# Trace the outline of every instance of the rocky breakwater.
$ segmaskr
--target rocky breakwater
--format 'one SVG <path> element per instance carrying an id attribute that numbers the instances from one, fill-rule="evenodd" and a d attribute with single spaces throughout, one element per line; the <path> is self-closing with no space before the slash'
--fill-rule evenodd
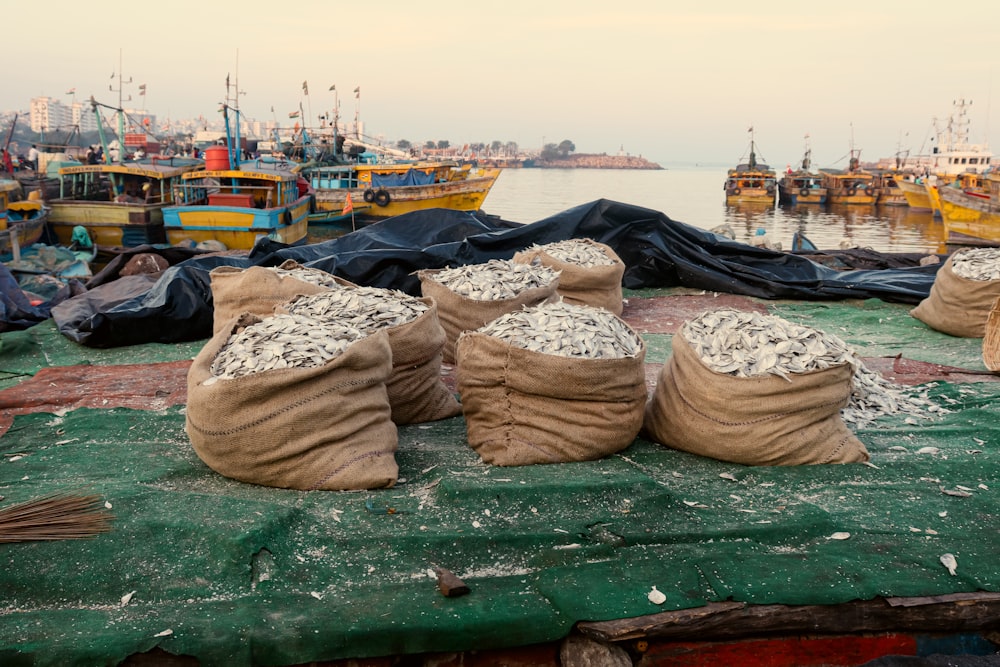
<path id="1" fill-rule="evenodd" d="M 531 166 L 538 168 L 577 168 L 600 169 L 634 169 L 661 170 L 663 167 L 640 156 L 596 154 L 576 154 L 561 158 L 548 160 L 536 159 Z"/>

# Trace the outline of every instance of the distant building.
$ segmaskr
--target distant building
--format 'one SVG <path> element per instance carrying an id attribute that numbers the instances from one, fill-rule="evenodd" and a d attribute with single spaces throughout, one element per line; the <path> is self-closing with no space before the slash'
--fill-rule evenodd
<path id="1" fill-rule="evenodd" d="M 36 97 L 31 99 L 29 109 L 31 130 L 37 133 L 48 132 L 56 130 L 68 130 L 77 126 L 81 132 L 96 131 L 97 123 L 89 103 L 75 102 L 69 105 L 64 105 L 61 101 L 48 97 Z"/>

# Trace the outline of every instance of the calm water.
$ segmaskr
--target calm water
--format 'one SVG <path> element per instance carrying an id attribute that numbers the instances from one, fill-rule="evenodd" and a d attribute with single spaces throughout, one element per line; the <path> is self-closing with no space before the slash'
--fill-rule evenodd
<path id="1" fill-rule="evenodd" d="M 906 207 L 800 205 L 796 207 L 751 205 L 735 207 L 726 206 L 723 190 L 726 167 L 680 167 L 657 171 L 565 169 L 510 169 L 503 172 L 485 201 L 483 211 L 512 221 L 530 223 L 579 205 L 602 199 L 641 206 L 662 212 L 671 219 L 707 230 L 728 223 L 735 232 L 738 241 L 749 242 L 759 228 L 765 229 L 766 237 L 786 250 L 791 249 L 792 235 L 799 230 L 821 249 L 837 249 L 844 240 L 852 247 L 867 247 L 882 252 L 948 252 L 941 223 L 929 213 L 915 212 Z"/>

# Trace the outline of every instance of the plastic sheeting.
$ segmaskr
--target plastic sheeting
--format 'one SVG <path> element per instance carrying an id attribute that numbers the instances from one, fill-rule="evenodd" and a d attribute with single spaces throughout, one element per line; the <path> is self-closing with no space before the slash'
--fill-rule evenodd
<path id="1" fill-rule="evenodd" d="M 72 340 L 88 346 L 110 347 L 151 342 L 173 342 L 207 338 L 211 333 L 213 311 L 209 272 L 218 266 L 277 266 L 289 258 L 363 285 L 392 288 L 418 296 L 420 288 L 416 270 L 480 263 L 493 259 L 507 259 L 526 247 L 573 238 L 589 238 L 612 247 L 627 265 L 622 284 L 628 289 L 679 286 L 772 299 L 826 299 L 871 298 L 916 304 L 928 295 L 939 264 L 888 269 L 839 270 L 802 256 L 750 246 L 674 220 L 655 210 L 601 199 L 560 213 L 531 224 L 513 223 L 483 214 L 436 209 L 400 215 L 327 242 L 293 247 L 262 238 L 247 257 L 196 256 L 168 269 L 150 288 L 126 296 L 110 282 L 102 293 L 71 299 L 51 310 L 59 330 Z"/>
<path id="2" fill-rule="evenodd" d="M 410 169 L 401 174 L 395 173 L 381 174 L 376 172 L 372 172 L 372 184 L 374 188 L 407 186 L 426 185 L 434 183 L 434 173 L 428 174 L 414 169 Z"/>

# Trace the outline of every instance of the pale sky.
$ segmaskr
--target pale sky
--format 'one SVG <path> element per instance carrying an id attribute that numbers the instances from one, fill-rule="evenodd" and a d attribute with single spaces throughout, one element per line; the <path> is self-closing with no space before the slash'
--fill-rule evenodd
<path id="1" fill-rule="evenodd" d="M 579 153 L 626 152 L 665 164 L 683 162 L 734 164 L 747 154 L 752 125 L 759 157 L 778 168 L 800 161 L 808 133 L 815 167 L 844 167 L 852 144 L 864 160 L 929 150 L 933 119 L 947 120 L 957 99 L 967 99 L 970 140 L 1000 149 L 1000 91 L 992 90 L 999 71 L 1000 0 L 965 0 L 959 5 L 926 0 L 850 3 L 647 0 L 505 0 L 498 2 L 275 0 L 144 2 L 53 0 L 15 3 L 5 9 L 7 67 L 0 90 L 0 109 L 27 111 L 31 97 L 44 95 L 72 101 L 65 91 L 75 88 L 78 97 L 117 106 L 118 73 L 133 81 L 120 86 L 135 108 L 143 108 L 137 85 L 146 84 L 145 110 L 156 113 L 159 121 L 215 115 L 226 93 L 226 75 L 239 82 L 241 111 L 249 118 L 291 124 L 288 114 L 301 106 L 309 119 L 333 110 L 335 85 L 342 118 L 352 120 L 357 110 L 368 134 L 415 143 L 446 138 L 452 145 L 499 140 L 532 149 L 569 138 Z"/>

